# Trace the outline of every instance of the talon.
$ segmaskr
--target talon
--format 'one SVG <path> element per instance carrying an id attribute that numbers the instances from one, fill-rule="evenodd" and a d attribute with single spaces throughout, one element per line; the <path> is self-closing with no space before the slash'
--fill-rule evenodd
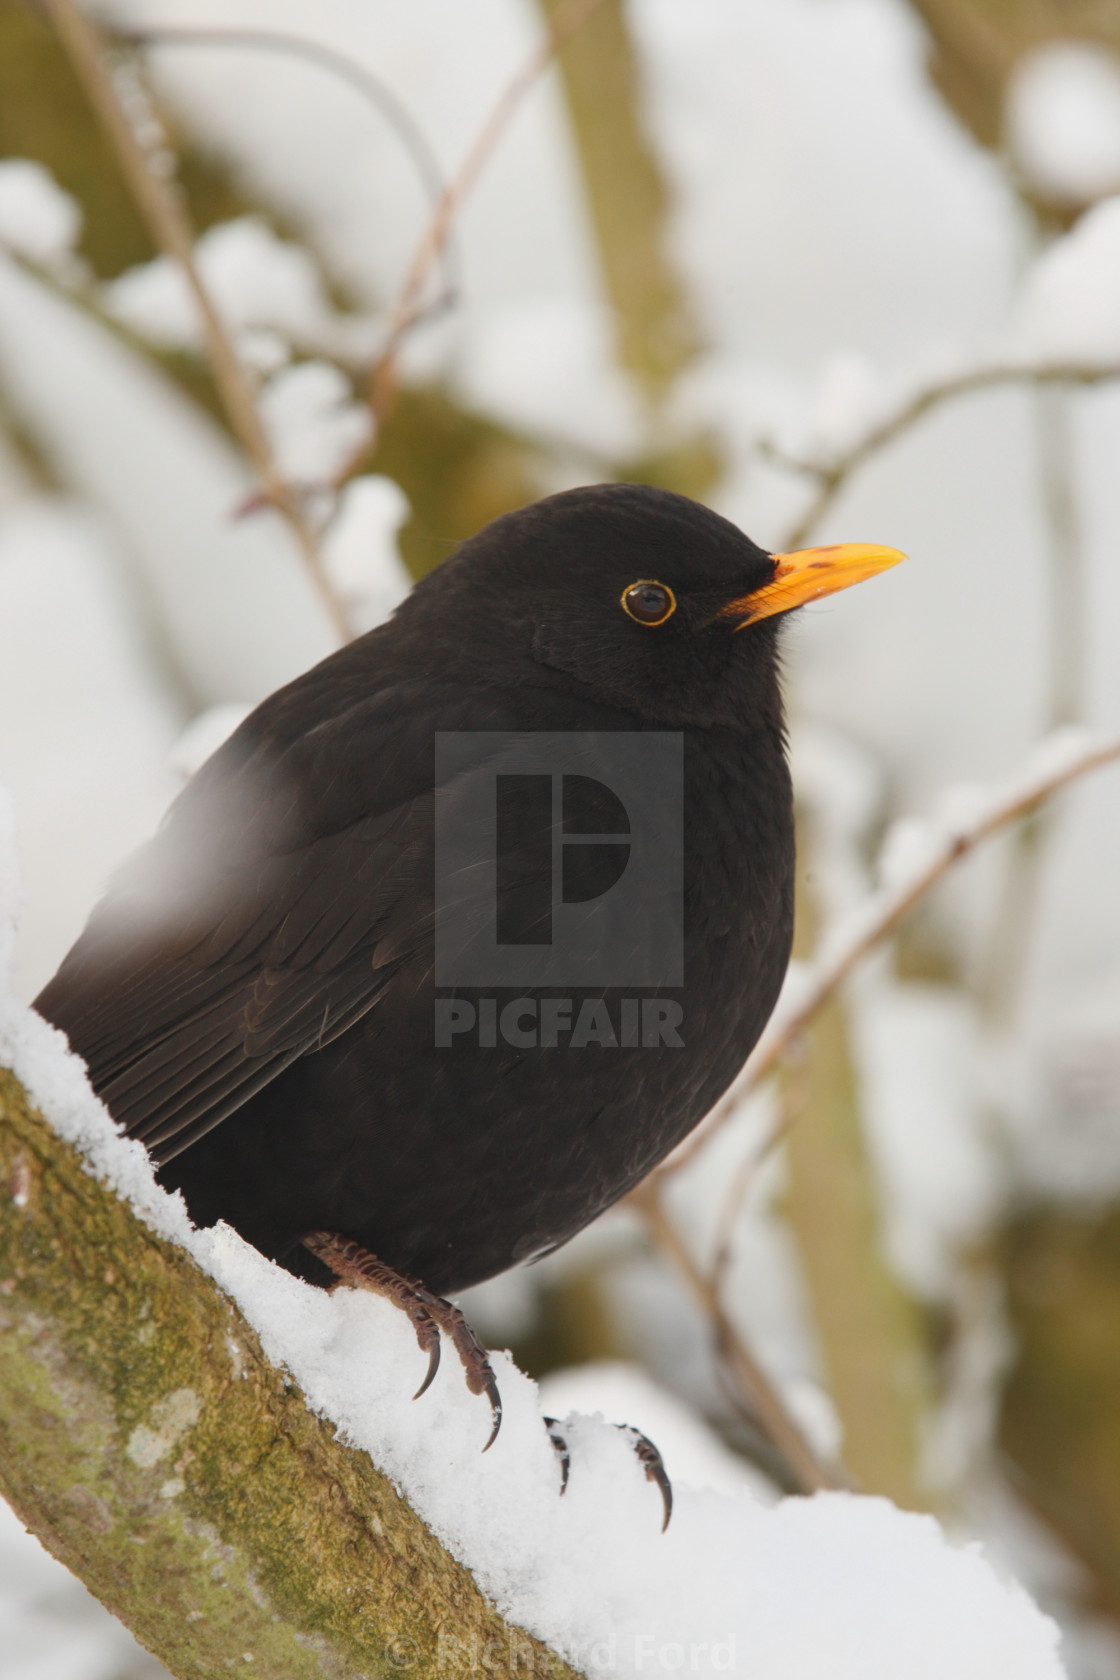
<path id="1" fill-rule="evenodd" d="M 440 1365 L 441 1351 L 441 1342 L 438 1329 L 433 1323 L 431 1327 L 433 1333 L 427 1350 L 429 1354 L 429 1365 L 425 1378 L 412 1398 L 417 1400 L 427 1391 L 435 1377 Z M 425 1346 L 422 1339 L 421 1347 Z"/>
<path id="2" fill-rule="evenodd" d="M 470 1393 L 487 1395 L 492 1409 L 492 1431 L 482 1450 L 487 1452 L 498 1435 L 502 1419 L 502 1403 L 488 1355 L 458 1308 L 430 1291 L 423 1284 L 392 1269 L 353 1240 L 332 1232 L 314 1231 L 303 1236 L 303 1245 L 329 1268 L 342 1283 L 383 1295 L 406 1313 L 416 1333 L 419 1347 L 429 1355 L 428 1371 L 414 1398 L 418 1399 L 430 1387 L 439 1367 L 441 1351 L 440 1330 L 447 1334 L 459 1356 Z"/>
<path id="3" fill-rule="evenodd" d="M 664 1512 L 662 1532 L 667 1529 L 672 1514 L 673 1502 L 672 1486 L 668 1476 L 659 1450 L 642 1432 L 629 1425 L 617 1425 L 634 1438 L 634 1450 L 645 1472 L 646 1478 L 657 1486 L 662 1496 Z"/>
<path id="4" fill-rule="evenodd" d="M 570 1451 L 567 1440 L 560 1429 L 557 1419 L 545 1416 L 543 1420 L 547 1430 L 551 1444 L 559 1459 L 561 1476 L 560 1497 L 565 1494 L 568 1484 L 571 1464 Z"/>
<path id="5" fill-rule="evenodd" d="M 428 1306 L 432 1316 L 451 1340 L 459 1356 L 470 1392 L 481 1395 L 485 1394 L 490 1401 L 493 1423 L 491 1433 L 482 1450 L 487 1452 L 497 1438 L 502 1420 L 502 1403 L 488 1355 L 459 1309 L 449 1302 L 438 1297 L 428 1296 Z"/>
<path id="6" fill-rule="evenodd" d="M 493 1379 L 486 1386 L 485 1392 L 490 1401 L 492 1412 L 492 1428 L 491 1433 L 482 1450 L 484 1452 L 488 1451 L 498 1436 L 502 1419 L 502 1403 L 496 1383 Z"/>

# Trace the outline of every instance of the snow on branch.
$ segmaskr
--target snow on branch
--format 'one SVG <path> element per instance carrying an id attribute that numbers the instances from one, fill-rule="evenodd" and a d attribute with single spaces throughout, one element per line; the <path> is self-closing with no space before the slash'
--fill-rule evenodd
<path id="1" fill-rule="evenodd" d="M 1065 385 L 1093 386 L 1120 380 L 1120 362 L 1095 363 L 1001 360 L 974 365 L 931 382 L 905 395 L 890 411 L 876 418 L 841 451 L 815 458 L 792 457 L 771 440 L 759 440 L 759 451 L 775 464 L 815 479 L 817 488 L 806 507 L 776 545 L 777 549 L 794 550 L 808 541 L 855 472 L 933 410 L 957 398 L 988 389 L 1017 384 L 1042 386 Z"/>
<path id="2" fill-rule="evenodd" d="M 426 1361 L 404 1314 L 366 1291 L 316 1289 L 273 1266 L 229 1229 L 194 1230 L 180 1201 L 157 1186 L 143 1147 L 120 1137 L 61 1034 L 0 991 L 0 1098 L 0 1488 L 39 1537 L 184 1680 L 201 1680 L 245 1663 L 262 1680 L 497 1673 L 571 1680 L 570 1662 L 592 1677 L 677 1671 L 795 1680 L 858 1672 L 863 1680 L 893 1680 L 920 1665 L 931 1680 L 1061 1680 L 1057 1630 L 1020 1588 L 1001 1579 L 977 1549 L 950 1546 L 934 1519 L 839 1491 L 767 1506 L 752 1495 L 677 1487 L 673 1523 L 661 1534 L 661 1501 L 620 1429 L 573 1413 L 561 1423 L 571 1462 L 566 1492 L 532 1384 L 503 1353 L 492 1356 L 506 1409 L 499 1440 L 483 1455 L 490 1417 L 449 1360 L 420 1402 L 411 1399 Z M 0 845 L 0 948 L 8 941 L 17 892 L 9 848 Z"/>
<path id="3" fill-rule="evenodd" d="M 112 26 L 112 39 L 136 47 L 202 47 L 251 48 L 291 56 L 322 68 L 348 84 L 376 111 L 397 137 L 411 161 L 434 216 L 446 191 L 439 161 L 428 135 L 390 85 L 358 60 L 308 36 L 274 28 L 242 25 L 173 25 L 147 22 L 142 26 Z M 444 272 L 440 294 L 427 309 L 429 316 L 453 304 L 459 292 L 459 259 L 450 233 L 439 254 Z"/>
<path id="4" fill-rule="evenodd" d="M 431 305 L 424 301 L 431 272 L 441 261 L 461 207 L 476 184 L 524 98 L 574 33 L 601 4 L 603 0 L 565 0 L 549 21 L 545 35 L 505 87 L 485 119 L 454 176 L 447 182 L 417 245 L 394 306 L 384 345 L 369 375 L 369 403 L 376 424 L 381 424 L 393 403 L 401 346 L 415 326 L 431 312 Z"/>
<path id="5" fill-rule="evenodd" d="M 1081 777 L 1120 759 L 1120 737 L 1102 738 L 1077 727 L 1055 731 L 1038 745 L 1019 774 L 995 788 L 961 787 L 948 789 L 930 819 L 903 819 L 890 829 L 879 861 L 883 885 L 826 931 L 815 957 L 806 965 L 792 966 L 782 995 L 761 1040 L 739 1076 L 704 1122 L 656 1173 L 666 1176 L 688 1164 L 746 1099 L 796 1046 L 814 1019 L 868 953 L 892 934 L 913 908 L 960 860 L 993 834 L 1022 817 Z"/>
<path id="6" fill-rule="evenodd" d="M 347 612 L 324 566 L 318 540 L 297 493 L 284 477 L 236 350 L 195 261 L 193 233 L 181 198 L 162 173 L 163 155 L 157 168 L 136 133 L 106 65 L 102 40 L 94 24 L 72 0 L 43 0 L 43 6 L 117 155 L 123 175 L 159 249 L 180 268 L 199 315 L 213 379 L 232 428 L 258 475 L 261 498 L 282 515 L 292 532 L 305 565 L 327 613 L 343 642 L 353 634 Z"/>
<path id="7" fill-rule="evenodd" d="M 127 1201 L 96 1181 L 78 1155 L 35 1112 L 13 1074 L 0 1073 L 0 1489 L 29 1528 L 182 1680 L 193 1680 L 247 1664 L 260 1680 L 352 1680 L 401 1667 L 420 1675 L 442 1672 L 456 1649 L 495 1652 L 527 1676 L 572 1677 L 566 1663 L 521 1630 L 507 1625 L 382 1471 L 309 1410 L 299 1389 L 265 1355 L 259 1337 L 227 1294 L 178 1246 L 150 1230 Z M 40 1056 L 40 1073 L 61 1096 L 68 1080 Z"/>

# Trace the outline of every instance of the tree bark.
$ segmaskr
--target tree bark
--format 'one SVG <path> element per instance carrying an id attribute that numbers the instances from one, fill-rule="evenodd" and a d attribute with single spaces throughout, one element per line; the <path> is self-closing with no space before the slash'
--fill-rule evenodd
<path id="1" fill-rule="evenodd" d="M 369 1680 L 391 1674 L 417 1680 L 440 1673 L 498 1667 L 551 1680 L 574 1680 L 574 1672 L 555 1653 L 505 1621 L 365 1453 L 347 1448 L 308 1410 L 298 1389 L 265 1359 L 255 1333 L 234 1305 L 185 1252 L 150 1232 L 126 1203 L 96 1181 L 36 1112 L 15 1077 L 0 1069 L 0 1489 L 27 1526 L 181 1680 L 249 1672 L 260 1680 Z"/>

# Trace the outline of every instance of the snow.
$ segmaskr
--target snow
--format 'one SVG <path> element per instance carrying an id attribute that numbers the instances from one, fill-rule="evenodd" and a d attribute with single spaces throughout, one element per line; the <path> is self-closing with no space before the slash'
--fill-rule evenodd
<path id="1" fill-rule="evenodd" d="M 171 383 L 105 326 L 55 294 L 0 254 L 0 365 L 6 400 L 62 481 L 108 515 L 136 573 L 133 589 L 172 677 L 196 705 L 258 700 L 334 649 L 337 639 L 285 525 L 272 513 L 236 520 L 232 515 L 256 487 L 225 434 Z"/>
<path id="2" fill-rule="evenodd" d="M 886 1248 L 896 1272 L 919 1298 L 945 1300 L 950 1294 L 959 1256 L 988 1229 L 998 1205 L 998 1160 L 981 1124 L 977 1062 L 977 1024 L 972 1003 L 951 988 L 913 982 L 880 985 L 861 1000 L 852 1017 L 865 1123 L 882 1185 Z"/>
<path id="3" fill-rule="evenodd" d="M 1070 232 L 1059 239 L 1042 254 L 1027 275 L 1011 322 L 1011 346 L 1028 360 L 1072 363 L 1076 365 L 1120 365 L 1120 195 L 1103 201 L 1085 213 Z"/>
<path id="4" fill-rule="evenodd" d="M 545 295 L 487 312 L 462 348 L 456 367 L 457 384 L 465 399 L 505 425 L 620 459 L 637 451 L 642 436 L 641 411 L 635 392 L 613 361 L 612 324 L 608 310 L 596 301 Z"/>
<path id="5" fill-rule="evenodd" d="M 59 187 L 47 169 L 35 160 L 8 158 L 0 161 L 0 243 L 16 255 L 48 268 L 61 267 L 71 256 L 82 227 L 82 212 L 75 199 Z"/>
<path id="6" fill-rule="evenodd" d="M 0 772 L 17 807 L 28 905 L 12 983 L 20 996 L 33 996 L 59 963 L 120 858 L 147 837 L 176 788 L 166 759 L 183 720 L 176 696 L 165 687 L 146 642 L 120 547 L 102 521 L 60 499 L 29 497 L 8 510 L 0 523 Z"/>
<path id="7" fill-rule="evenodd" d="M 373 432 L 369 407 L 354 400 L 349 380 L 335 364 L 322 360 L 313 360 L 282 369 L 271 377 L 259 393 L 260 416 L 271 441 L 278 469 L 288 483 L 311 486 L 328 483 L 369 440 Z"/>
<path id="8" fill-rule="evenodd" d="M 884 399 L 881 375 L 866 356 L 850 351 L 831 356 L 819 372 L 816 389 L 811 396 L 807 418 L 809 445 L 805 451 L 806 457 L 827 461 L 845 453 L 883 417 Z"/>
<path id="9" fill-rule="evenodd" d="M 1006 121 L 1009 149 L 1029 187 L 1046 199 L 1077 205 L 1088 204 L 1120 189 L 1120 57 L 1106 46 L 1086 41 L 1067 39 L 1049 41 L 1023 56 L 1014 67 L 1007 94 Z"/>
<path id="10" fill-rule="evenodd" d="M 260 216 L 247 216 L 211 227 L 198 239 L 194 253 L 198 273 L 228 330 L 268 329 L 302 347 L 343 352 L 369 343 L 369 328 L 337 316 L 329 302 L 318 267 L 305 248 L 277 237 Z M 201 321 L 180 266 L 164 255 L 129 270 L 102 288 L 102 300 L 111 316 L 157 345 L 199 350 L 203 342 Z"/>
<path id="11" fill-rule="evenodd" d="M 38 1542 L 23 1527 L 13 1512 L 0 1500 L 0 1581 L 3 1593 L 0 1614 L 5 1674 L 28 1680 L 168 1680 L 163 1669 Z"/>
<path id="12" fill-rule="evenodd" d="M 747 1489 L 768 1503 L 773 1503 L 768 1484 L 737 1455 L 729 1450 L 686 1404 L 653 1381 L 641 1367 L 618 1360 L 603 1360 L 551 1372 L 537 1385 L 541 1411 L 562 1421 L 574 1414 L 599 1416 L 616 1425 L 627 1425 L 633 1417 L 641 1417 L 644 1432 L 655 1441 L 674 1490 L 711 1488 L 728 1494 Z"/>
<path id="13" fill-rule="evenodd" d="M 842 962 L 849 951 L 874 927 L 922 885 L 928 873 L 951 861 L 959 848 L 976 843 L 1011 810 L 1035 800 L 1099 757 L 1103 762 L 1115 755 L 1120 738 L 1101 735 L 1072 725 L 1050 733 L 1034 747 L 1018 773 L 988 785 L 965 783 L 945 787 L 928 818 L 908 816 L 897 820 L 887 831 L 879 859 L 880 890 L 877 894 L 851 895 L 837 910 L 824 935 L 816 979 Z M 800 976 L 794 1008 L 800 1004 L 807 992 Z M 780 1003 L 776 1016 L 785 1012 Z"/>
<path id="14" fill-rule="evenodd" d="M 342 491 L 336 512 L 324 536 L 323 556 L 328 575 L 342 597 L 355 632 L 362 633 L 385 621 L 406 596 L 413 582 L 397 550 L 397 534 L 410 513 L 407 499 L 396 482 L 382 475 L 370 474 L 351 480 Z"/>
<path id="15" fill-rule="evenodd" d="M 122 1139 L 86 1082 L 83 1065 L 53 1028 L 8 996 L 0 1011 L 0 1050 L 60 1135 L 79 1147 L 96 1176 L 129 1201 L 148 1226 L 183 1247 L 234 1298 L 256 1330 L 269 1358 L 292 1374 L 312 1407 L 391 1476 L 426 1522 L 471 1572 L 505 1617 L 549 1642 L 589 1674 L 679 1668 L 781 1680 L 896 1680 L 901 1672 L 935 1680 L 988 1680 L 996 1673 L 1027 1680 L 1059 1680 L 1058 1631 L 1020 1588 L 998 1576 L 976 1546 L 950 1546 L 933 1518 L 897 1510 L 884 1500 L 836 1493 L 763 1505 L 746 1488 L 730 1493 L 680 1486 L 670 1531 L 660 1534 L 660 1501 L 621 1432 L 602 1420 L 570 1413 L 563 1424 L 572 1460 L 570 1485 L 561 1498 L 559 1464 L 542 1424 L 537 1387 L 500 1352 L 493 1361 L 506 1412 L 493 1449 L 482 1455 L 490 1424 L 488 1406 L 468 1393 L 450 1357 L 427 1396 L 410 1400 L 426 1364 L 404 1315 L 376 1295 L 354 1290 L 318 1291 L 273 1266 L 226 1227 L 195 1231 L 181 1203 L 157 1187 L 142 1145 Z M 176 1402 L 166 1395 L 141 1424 L 155 1441 Z M 679 1419 L 670 1429 L 672 1449 L 684 1453 Z M 14 893 L 14 866 L 5 867 L 5 891 Z M 10 899 L 0 917 L 10 927 L 16 918 Z"/>
<path id="16" fill-rule="evenodd" d="M 1039 256 L 1004 162 L 976 148 L 930 86 L 923 32 L 902 0 L 635 0 L 626 10 L 638 49 L 649 128 L 675 191 L 670 244 L 709 345 L 670 416 L 717 432 L 729 464 L 720 506 L 760 540 L 779 547 L 813 483 L 759 460 L 758 436 L 831 460 L 925 380 L 987 360 L 1120 359 L 1115 201 L 1100 205 Z M 184 718 L 201 713 L 174 755 L 178 775 L 212 751 L 228 721 L 333 646 L 331 632 L 277 517 L 230 518 L 254 487 L 224 439 L 113 334 L 0 260 L 0 364 L 6 401 L 61 481 L 95 502 L 113 524 L 94 561 L 16 527 L 1 570 L 0 767 L 16 793 L 29 901 L 14 985 L 29 995 L 75 934 L 108 869 L 150 823 L 165 789 L 168 751 Z M 878 825 L 964 778 L 983 788 L 1024 752 L 1044 713 L 1050 589 L 1033 391 L 986 392 L 933 414 L 857 473 L 816 541 L 874 536 L 914 555 L 891 579 L 813 609 L 788 635 L 791 711 L 832 724 L 837 800 L 849 784 L 851 845 L 830 873 L 837 919 L 867 894 Z M 861 1081 L 893 1259 L 915 1289 L 944 1301 L 960 1284 L 957 1250 L 990 1203 L 988 1122 L 1008 1149 L 1000 1183 L 1093 1204 L 1120 1184 L 1120 898 L 1101 889 L 1112 878 L 1120 783 L 1113 773 L 1064 796 L 1050 835 L 1027 1005 L 1015 1043 L 981 1043 L 963 991 L 895 985 L 876 962 L 850 1000 Z M 216 150 L 291 234 L 280 240 L 261 219 L 216 230 L 217 276 L 245 367 L 265 382 L 299 356 L 337 354 L 350 370 L 373 324 L 335 313 L 317 259 L 371 312 L 392 299 L 428 211 L 412 166 L 369 107 L 318 67 L 242 49 L 146 53 L 193 141 Z M 463 292 L 459 309 L 407 346 L 406 368 L 447 377 L 489 413 L 569 446 L 580 476 L 598 476 L 595 451 L 631 455 L 642 423 L 620 374 L 558 76 L 550 73 L 530 96 L 460 220 Z M 413 0 L 225 0 L 220 21 L 292 28 L 367 63 L 416 115 L 448 174 L 540 29 L 539 14 L 523 0 Z M 1115 146 L 1115 59 L 1084 43 L 1056 43 L 1021 62 L 1008 117 L 1018 169 L 1074 207 L 1102 193 Z M 1115 567 L 1120 390 L 1068 394 L 1084 572 L 1087 717 L 1102 730 L 1120 718 L 1120 568 Z M 784 1386 L 822 1380 L 774 1163 L 743 1216 L 729 1289 L 734 1310 Z M 666 1382 L 710 1411 L 714 1386 L 705 1326 L 649 1253 L 603 1262 L 604 1226 L 586 1239 L 611 1309 Z M 327 532 L 328 565 L 365 623 L 391 604 L 393 506 L 388 492 L 344 506 Z M 950 875 L 929 912 L 935 946 L 965 968 L 985 937 L 1000 871 L 998 844 Z M 880 884 L 905 886 L 983 806 L 968 790 L 891 832 Z M 716 1200 L 751 1138 L 730 1125 L 679 1208 L 701 1251 Z M 172 270 L 128 276 L 139 332 L 146 294 L 181 342 L 192 329 Z M 537 1268 L 485 1286 L 503 1322 L 532 1319 Z M 213 22 L 211 0 L 125 0 L 135 21 Z M 112 589 L 74 584 L 85 567 L 127 582 L 142 634 L 113 639 L 131 615 Z M 304 435 L 328 455 L 335 387 Z M 13 678 L 40 670 L 32 726 Z M 869 750 L 875 786 L 836 743 L 845 736 Z M 665 1433 L 652 1399 L 633 1399 L 634 1421 Z M 109 761 L 111 793 L 93 802 L 86 778 Z M 1038 119 L 1039 67 L 1059 91 Z M 88 609 L 95 632 L 86 664 L 77 632 Z M 114 709 L 129 687 L 143 724 Z M 1014 138 L 1024 88 L 1029 135 Z M 657 1495 L 639 1483 L 644 1519 Z"/>
<path id="17" fill-rule="evenodd" d="M 900 1278 L 921 1298 L 946 1301 L 959 1282 L 961 1256 L 989 1229 L 999 1207 L 1001 1163 L 983 1119 L 985 1083 L 975 1003 L 954 989 L 897 981 L 882 950 L 854 970 L 847 983 L 865 1126 L 882 1193 L 887 1252 Z M 1015 774 L 992 783 L 949 786 L 926 818 L 907 817 L 891 825 L 882 844 L 876 888 L 863 861 L 867 836 L 878 810 L 879 791 L 873 765 L 856 746 L 825 730 L 800 728 L 791 740 L 795 780 L 815 833 L 814 894 L 824 925 L 812 965 L 794 965 L 756 1055 L 756 1059 L 811 1000 L 826 993 L 853 957 L 960 849 L 981 839 L 1008 812 L 1048 791 L 1079 768 L 1117 754 L 1120 741 L 1071 726 L 1051 733 L 1036 745 Z M 1100 1121 L 1087 1129 L 1098 1168 L 1109 1156 L 1095 1137 Z"/>

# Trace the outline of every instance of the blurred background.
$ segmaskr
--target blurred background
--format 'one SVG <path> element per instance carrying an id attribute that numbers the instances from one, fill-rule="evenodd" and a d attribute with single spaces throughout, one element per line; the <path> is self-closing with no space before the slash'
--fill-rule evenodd
<path id="1" fill-rule="evenodd" d="M 551 490 L 610 477 L 656 483 L 710 502 L 770 549 L 830 539 L 887 542 L 913 558 L 873 586 L 803 611 L 787 634 L 787 679 L 801 838 L 800 959 L 872 890 L 884 836 L 1018 770 L 1037 741 L 1062 726 L 1120 729 L 1120 8 L 1084 0 L 617 0 L 558 8 L 543 0 L 137 0 L 92 8 L 105 45 L 104 84 L 159 195 L 187 212 L 230 368 L 216 382 L 196 304 L 156 238 L 57 30 L 70 5 L 0 0 L 0 776 L 15 800 L 25 899 L 15 985 L 29 999 L 56 967 L 115 864 L 152 829 L 178 785 L 260 697 L 390 611 L 409 585 L 488 519 Z M 822 1014 L 794 1066 L 755 1095 L 650 1208 L 621 1207 L 552 1259 L 476 1290 L 463 1302 L 480 1333 L 541 1379 L 546 1411 L 598 1410 L 647 1430 L 679 1479 L 778 1495 L 799 1485 L 725 1356 L 695 1284 L 723 1242 L 722 1309 L 821 1459 L 841 1463 L 854 1486 L 936 1513 L 959 1537 L 977 1538 L 1061 1620 L 1074 1680 L 1120 1678 L 1120 771 L 1092 777 L 962 862 Z M 0 1625 L 9 1680 L 141 1680 L 161 1672 L 0 1507 Z M 723 1192 L 781 1112 L 793 1122 L 720 1229 Z M 415 271 L 415 254 L 449 181 L 466 191 Z M 459 173 L 489 123 L 493 145 L 470 181 Z M 230 425 L 230 377 L 252 410 Z M 570 36 L 547 65 L 549 23 Z"/>

